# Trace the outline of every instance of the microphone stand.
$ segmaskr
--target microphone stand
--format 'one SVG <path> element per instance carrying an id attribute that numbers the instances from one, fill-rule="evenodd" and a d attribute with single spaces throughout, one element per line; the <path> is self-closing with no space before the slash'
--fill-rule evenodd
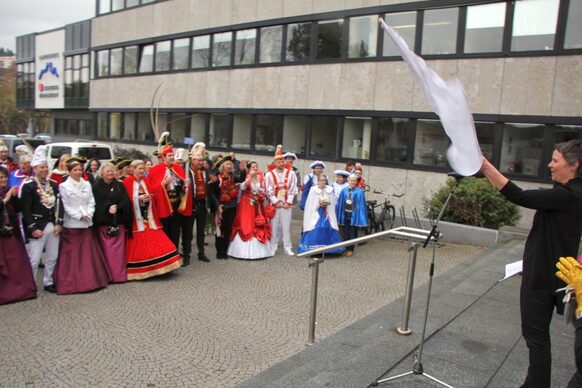
<path id="1" fill-rule="evenodd" d="M 455 182 L 436 220 L 432 225 L 432 228 L 423 245 L 423 248 L 426 248 L 432 237 L 433 241 L 433 249 L 431 262 L 429 272 L 429 278 L 427 286 L 426 301 L 422 333 L 418 351 L 415 355 L 412 370 L 408 372 L 376 381 L 376 382 L 371 385 L 376 386 L 382 383 L 395 380 L 412 374 L 424 376 L 443 386 L 450 388 L 455 388 L 450 385 L 424 372 L 422 361 L 423 348 L 425 340 L 432 284 L 435 266 L 436 247 L 440 233 L 437 228 L 440 221 L 443 215 L 453 194 L 457 188 L 463 176 L 461 176 L 456 174 L 451 176 L 455 177 Z"/>

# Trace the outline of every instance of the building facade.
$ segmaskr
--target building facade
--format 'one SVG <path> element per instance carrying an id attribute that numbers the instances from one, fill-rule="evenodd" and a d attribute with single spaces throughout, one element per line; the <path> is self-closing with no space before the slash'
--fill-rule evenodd
<path id="1" fill-rule="evenodd" d="M 404 206 L 421 208 L 422 200 L 446 180 L 448 138 L 397 51 L 378 26 L 378 17 L 384 18 L 443 79 L 458 78 L 464 86 L 482 150 L 505 173 L 528 188 L 550 183 L 547 167 L 554 143 L 582 136 L 582 24 L 575 22 L 582 17 L 582 2 L 574 0 L 523 0 L 519 1 L 459 0 L 396 1 L 392 0 L 97 0 L 96 17 L 79 25 L 89 24 L 90 44 L 66 45 L 76 41 L 76 25 L 64 27 L 64 38 L 53 32 L 32 35 L 37 44 L 18 45 L 19 105 L 49 110 L 54 133 L 150 146 L 154 139 L 149 114 L 151 106 L 159 107 L 159 125 L 169 130 L 175 143 L 187 145 L 203 140 L 211 151 L 235 150 L 241 158 L 270 159 L 276 143 L 299 154 L 305 174 L 310 160 L 326 160 L 332 169 L 351 159 L 365 164 L 365 177 L 374 187 L 397 193 L 406 192 Z M 33 96 L 30 76 L 39 73 L 44 53 L 39 45 L 49 33 L 52 39 L 64 41 L 63 58 L 65 77 L 64 105 L 48 106 L 36 91 Z"/>

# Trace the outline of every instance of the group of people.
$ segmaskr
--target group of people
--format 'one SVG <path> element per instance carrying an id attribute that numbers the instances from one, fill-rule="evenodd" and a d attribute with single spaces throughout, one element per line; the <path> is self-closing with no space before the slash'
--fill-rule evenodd
<path id="1" fill-rule="evenodd" d="M 311 164 L 312 172 L 299 184 L 299 171 L 292 163 L 298 158 L 291 152 L 283 153 L 282 146 L 278 146 L 272 163 L 263 172 L 256 161 L 240 162 L 231 154 L 210 159 L 203 143 L 196 143 L 183 162 L 183 149 L 174 150 L 164 133 L 155 153 L 159 163 L 153 166 L 149 161 L 120 159 L 104 163 L 66 154 L 60 156 L 51 170 L 47 161 L 47 147 L 39 146 L 33 153 L 20 155 L 18 163 L 8 160 L 0 143 L 0 304 L 37 297 L 36 280 L 39 267 L 44 266 L 43 280 L 44 290 L 62 295 L 93 291 L 114 283 L 143 279 L 163 274 L 190 264 L 195 241 L 199 261 L 210 262 L 205 250 L 206 225 L 210 219 L 215 231 L 216 258 L 260 259 L 275 256 L 281 239 L 284 252 L 289 256 L 295 255 L 291 235 L 292 209 L 299 203 L 304 212 L 303 232 L 296 251 L 305 252 L 355 237 L 357 228 L 367 225 L 365 196 L 361 188 L 362 177 L 344 170 L 335 170 L 336 180 L 332 186 L 323 171 L 325 164 L 319 160 Z M 352 255 L 354 247 L 341 247 L 326 253 Z"/>

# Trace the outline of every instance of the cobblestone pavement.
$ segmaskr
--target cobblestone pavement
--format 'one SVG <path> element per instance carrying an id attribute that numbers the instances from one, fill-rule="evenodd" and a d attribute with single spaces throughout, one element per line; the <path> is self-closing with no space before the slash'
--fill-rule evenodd
<path id="1" fill-rule="evenodd" d="M 307 338 L 311 277 L 307 259 L 283 256 L 281 247 L 275 257 L 260 261 L 218 260 L 214 258 L 213 238 L 208 237 L 210 264 L 194 260 L 193 264 L 165 276 L 144 281 L 112 285 L 103 290 L 81 295 L 57 296 L 41 290 L 36 300 L 0 306 L 0 387 L 109 387 L 113 386 L 138 387 L 232 387 L 302 350 Z M 386 240 L 374 240 L 356 248 L 355 256 L 330 259 L 321 264 L 317 318 L 316 340 L 321 340 L 403 295 L 408 264 L 408 244 Z M 437 249 L 436 276 L 479 253 L 480 247 L 444 245 Z M 415 287 L 426 282 L 431 250 L 419 249 Z M 299 240 L 300 222 L 294 221 L 294 242 Z"/>

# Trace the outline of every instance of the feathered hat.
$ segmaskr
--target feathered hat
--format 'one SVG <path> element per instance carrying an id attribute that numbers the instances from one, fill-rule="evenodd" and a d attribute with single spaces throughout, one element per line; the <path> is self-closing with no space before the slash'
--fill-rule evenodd
<path id="1" fill-rule="evenodd" d="M 34 160 L 33 159 L 33 152 L 32 148 L 25 144 L 21 145 L 20 145 L 15 148 L 15 153 L 17 154 L 19 162 L 30 161 Z M 45 153 L 45 160 L 46 158 L 46 151 Z"/>
<path id="2" fill-rule="evenodd" d="M 160 137 L 158 141 L 158 155 L 160 156 L 164 156 L 173 153 L 173 148 L 171 143 L 169 142 L 170 134 L 169 132 L 163 132 Z"/>
<path id="3" fill-rule="evenodd" d="M 274 160 L 282 159 L 284 158 L 283 153 L 283 149 L 282 145 L 277 145 L 276 150 L 274 156 Z"/>

